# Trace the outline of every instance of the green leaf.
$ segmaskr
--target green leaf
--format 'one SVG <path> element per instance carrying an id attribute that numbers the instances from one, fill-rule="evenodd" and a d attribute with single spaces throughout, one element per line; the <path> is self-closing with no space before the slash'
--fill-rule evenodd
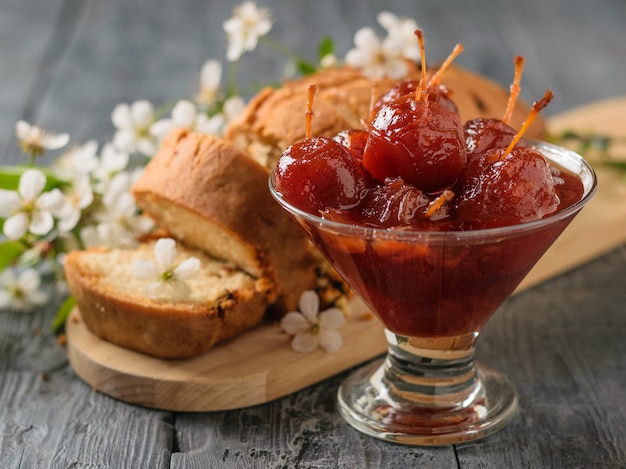
<path id="1" fill-rule="evenodd" d="M 318 46 L 318 57 L 321 61 L 326 55 L 334 54 L 335 50 L 335 45 L 331 37 L 326 36 L 322 38 Z"/>
<path id="2" fill-rule="evenodd" d="M 309 75 L 315 72 L 318 69 L 313 64 L 307 61 L 303 60 L 299 60 L 297 61 L 296 62 L 296 67 L 299 72 L 304 75 Z"/>
<path id="3" fill-rule="evenodd" d="M 43 172 L 46 177 L 46 185 L 43 191 L 48 191 L 54 188 L 63 186 L 67 183 L 52 173 L 48 168 L 38 167 L 34 167 L 19 165 L 15 165 L 13 166 L 0 166 L 0 189 L 11 190 L 17 190 L 19 185 L 19 181 L 23 173 L 28 169 L 37 169 Z"/>
<path id="4" fill-rule="evenodd" d="M 626 171 L 626 161 L 613 161 L 603 160 L 601 163 L 602 165 L 614 168 L 622 171 Z"/>
<path id="5" fill-rule="evenodd" d="M 6 241 L 0 242 L 0 271 L 6 268 L 26 250 L 26 246 L 19 241 L 8 240 Z"/>
<path id="6" fill-rule="evenodd" d="M 62 304 L 57 311 L 56 315 L 53 321 L 52 328 L 53 332 L 56 334 L 62 333 L 65 329 L 65 324 L 70 313 L 76 304 L 74 296 L 69 296 Z"/>

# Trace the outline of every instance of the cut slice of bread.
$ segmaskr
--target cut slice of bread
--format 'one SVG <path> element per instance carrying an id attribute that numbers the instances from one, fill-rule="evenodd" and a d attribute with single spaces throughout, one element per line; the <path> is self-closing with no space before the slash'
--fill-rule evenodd
<path id="1" fill-rule="evenodd" d="M 304 233 L 273 199 L 268 189 L 268 171 L 240 150 L 222 139 L 208 135 L 176 129 L 169 134 L 132 189 L 137 205 L 159 225 L 167 229 L 174 237 L 219 259 L 229 260 L 253 277 L 271 279 L 277 293 L 277 309 L 285 311 L 296 309 L 301 292 L 315 287 L 315 260 Z"/>
<path id="2" fill-rule="evenodd" d="M 199 258 L 201 266 L 199 275 L 187 280 L 191 293 L 188 298 L 175 300 L 168 296 L 149 298 L 143 290 L 149 281 L 133 276 L 132 264 L 137 259 L 154 260 L 154 241 L 142 244 L 134 250 L 115 250 L 97 249 L 69 252 L 64 263 L 66 277 L 85 324 L 96 335 L 119 346 L 153 356 L 167 359 L 191 357 L 209 349 L 217 343 L 232 337 L 259 324 L 268 305 L 273 299 L 272 289 L 265 278 L 256 279 L 238 269 L 231 263 L 213 259 L 198 251 L 184 247 L 179 243 L 177 247 L 177 264 L 190 257 Z"/>

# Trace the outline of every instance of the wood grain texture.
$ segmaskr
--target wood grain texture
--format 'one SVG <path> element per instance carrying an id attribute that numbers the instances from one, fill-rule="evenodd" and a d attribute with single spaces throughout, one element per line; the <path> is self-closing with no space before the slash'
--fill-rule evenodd
<path id="1" fill-rule="evenodd" d="M 126 402 L 167 410 L 190 411 L 209 411 L 234 409 L 265 403 L 307 387 L 379 355 L 387 349 L 381 324 L 369 314 L 364 317 L 365 308 L 362 303 L 354 301 L 353 312 L 341 329 L 344 345 L 337 353 L 328 353 L 321 349 L 309 354 L 298 353 L 291 349 L 289 336 L 282 332 L 278 323 L 264 324 L 193 358 L 182 360 L 162 360 L 127 350 L 100 339 L 88 330 L 77 309 L 73 311 L 67 326 L 69 360 L 78 375 L 95 389 Z"/>
<path id="2" fill-rule="evenodd" d="M 624 397 L 626 366 L 624 358 L 626 253 L 622 247 L 569 273 L 517 295 L 505 305 L 485 329 L 478 352 L 480 358 L 505 372 L 516 383 L 522 410 L 509 427 L 487 439 L 453 447 L 421 449 L 382 443 L 353 432 L 334 412 L 334 394 L 345 373 L 271 403 L 233 411 L 202 413 L 170 413 L 129 405 L 93 391 L 70 370 L 64 351 L 46 331 L 62 297 L 56 295 L 48 306 L 31 314 L 0 312 L 0 468 L 103 468 L 172 467 L 189 469 L 254 467 L 343 468 L 415 467 L 508 468 L 549 467 L 626 467 Z M 94 137 L 103 142 L 114 133 L 109 114 L 117 103 L 146 98 L 158 105 L 195 93 L 199 69 L 206 59 L 223 57 L 225 42 L 221 25 L 238 1 L 162 0 L 115 0 L 100 2 L 80 0 L 4 0 L 0 1 L 0 157 L 2 165 L 22 161 L 14 139 L 14 122 L 23 117 L 54 131 L 69 131 L 75 144 Z M 352 45 L 354 32 L 363 25 L 377 27 L 374 16 L 383 9 L 416 19 L 426 33 L 429 61 L 441 60 L 459 40 L 467 46 L 457 63 L 505 85 L 511 81 L 513 55 L 526 56 L 522 98 L 531 102 L 549 88 L 557 95 L 545 115 L 553 115 L 592 101 L 624 95 L 626 3 L 621 0 L 527 0 L 521 3 L 486 0 L 416 2 L 411 0 L 363 1 L 306 2 L 262 1 L 276 19 L 271 37 L 314 59 L 318 38 L 331 34 L 341 57 Z M 253 93 L 259 82 L 277 81 L 285 68 L 285 57 L 264 46 L 243 58 L 239 71 L 243 93 Z"/>

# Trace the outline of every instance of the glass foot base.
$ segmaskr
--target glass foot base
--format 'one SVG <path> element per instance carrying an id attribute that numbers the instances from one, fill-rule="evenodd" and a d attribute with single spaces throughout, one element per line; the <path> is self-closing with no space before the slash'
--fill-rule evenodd
<path id="1" fill-rule="evenodd" d="M 462 402 L 452 406 L 447 404 L 450 396 L 438 396 L 435 391 L 432 395 L 420 397 L 421 402 L 416 404 L 409 389 L 390 389 L 385 380 L 385 364 L 379 360 L 355 371 L 343 382 L 338 391 L 338 409 L 343 418 L 358 431 L 382 440 L 409 445 L 444 445 L 474 440 L 490 435 L 505 426 L 515 414 L 517 407 L 516 391 L 503 375 L 476 363 L 476 390 Z"/>

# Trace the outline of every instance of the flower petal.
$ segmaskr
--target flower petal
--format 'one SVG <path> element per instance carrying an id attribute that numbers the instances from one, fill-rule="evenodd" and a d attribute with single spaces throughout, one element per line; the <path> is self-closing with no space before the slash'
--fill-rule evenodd
<path id="1" fill-rule="evenodd" d="M 37 169 L 29 169 L 24 172 L 20 178 L 18 191 L 23 200 L 30 201 L 34 200 L 42 191 L 44 189 L 46 182 L 46 177 L 43 172 Z"/>
<path id="2" fill-rule="evenodd" d="M 20 200 L 19 196 L 17 192 L 3 189 L 0 189 L 0 217 L 6 217 L 11 215 L 15 211 L 19 209 L 20 205 Z"/>
<path id="3" fill-rule="evenodd" d="M 149 284 L 144 287 L 144 293 L 150 298 L 156 298 L 163 293 L 162 292 L 162 291 L 164 287 L 164 282 L 160 281 L 156 281 Z"/>
<path id="4" fill-rule="evenodd" d="M 17 239 L 21 239 L 26 233 L 28 229 L 29 220 L 26 214 L 20 212 L 6 219 L 3 226 L 3 232 L 7 238 L 14 240 Z"/>
<path id="5" fill-rule="evenodd" d="M 319 346 L 318 336 L 307 332 L 308 333 L 297 334 L 291 342 L 292 348 L 296 351 L 303 353 L 308 353 L 314 351 Z"/>
<path id="6" fill-rule="evenodd" d="M 326 329 L 335 329 L 339 327 L 345 323 L 345 319 L 342 311 L 337 308 L 331 308 L 326 310 L 320 314 L 319 324 L 321 328 Z"/>
<path id="7" fill-rule="evenodd" d="M 305 319 L 303 315 L 297 312 L 288 312 L 282 319 L 280 324 L 282 329 L 287 333 L 291 335 L 295 335 L 303 332 L 308 330 L 311 326 L 309 322 Z"/>
<path id="8" fill-rule="evenodd" d="M 4 287 L 12 287 L 16 284 L 17 280 L 13 269 L 11 268 L 5 268 L 0 274 L 0 284 Z"/>
<path id="9" fill-rule="evenodd" d="M 137 151 L 146 156 L 149 157 L 153 156 L 156 152 L 157 148 L 154 139 L 148 138 L 142 138 L 137 141 Z"/>
<path id="10" fill-rule="evenodd" d="M 32 140 L 37 133 L 37 129 L 33 126 L 32 126 L 27 122 L 23 120 L 19 120 L 16 124 L 16 135 L 20 141 L 28 141 Z"/>
<path id="11" fill-rule="evenodd" d="M 175 268 L 173 272 L 176 277 L 183 280 L 189 279 L 194 277 L 198 275 L 200 271 L 201 264 L 199 259 L 194 257 L 186 259 L 182 262 Z"/>
<path id="12" fill-rule="evenodd" d="M 341 348 L 342 344 L 342 337 L 337 330 L 322 330 L 318 335 L 318 339 L 320 346 L 329 352 L 334 352 Z"/>
<path id="13" fill-rule="evenodd" d="M 222 71 L 222 65 L 219 61 L 215 60 L 207 60 L 204 64 L 201 69 L 200 80 L 202 89 L 210 90 L 212 92 L 218 89 L 221 81 Z"/>
<path id="14" fill-rule="evenodd" d="M 39 196 L 36 201 L 36 206 L 38 210 L 41 210 L 55 212 L 62 209 L 66 200 L 64 195 L 59 189 L 55 188 L 49 192 L 44 193 Z"/>
<path id="15" fill-rule="evenodd" d="M 377 18 L 378 23 L 387 31 L 391 31 L 398 26 L 398 17 L 394 14 L 387 11 L 383 11 L 378 13 Z"/>
<path id="16" fill-rule="evenodd" d="M 157 121 L 150 126 L 150 134 L 158 138 L 159 139 L 163 139 L 175 125 L 174 119 L 162 119 Z"/>
<path id="17" fill-rule="evenodd" d="M 169 287 L 168 292 L 171 297 L 176 300 L 183 300 L 188 298 L 191 293 L 191 289 L 188 284 L 182 281 L 176 279 L 172 279 L 166 283 Z"/>
<path id="18" fill-rule="evenodd" d="M 372 54 L 380 48 L 380 40 L 373 29 L 368 27 L 364 27 L 358 30 L 357 30 L 354 36 L 354 44 L 360 49 L 369 50 Z"/>
<path id="19" fill-rule="evenodd" d="M 17 284 L 19 288 L 25 292 L 29 292 L 36 291 L 40 286 L 41 282 L 41 278 L 39 274 L 36 270 L 32 269 L 25 269 L 19 276 L 17 280 Z"/>
<path id="20" fill-rule="evenodd" d="M 299 308 L 301 313 L 313 324 L 317 323 L 317 317 L 319 310 L 319 298 L 316 292 L 311 290 L 307 290 L 301 294 L 299 301 Z"/>
<path id="21" fill-rule="evenodd" d="M 174 264 L 176 260 L 176 243 L 174 239 L 170 238 L 161 238 L 155 243 L 154 250 L 155 255 L 157 263 L 157 267 L 162 271 L 166 271 L 170 269 Z"/>
<path id="22" fill-rule="evenodd" d="M 81 212 L 79 209 L 73 209 L 68 213 L 61 219 L 59 220 L 58 225 L 58 230 L 62 233 L 68 233 L 75 228 L 79 221 L 80 220 Z"/>
<path id="23" fill-rule="evenodd" d="M 151 122 L 153 118 L 154 114 L 154 110 L 152 105 L 149 101 L 145 100 L 139 100 L 132 103 L 130 110 L 131 115 L 133 122 L 136 127 L 144 128 L 148 126 Z"/>
<path id="24" fill-rule="evenodd" d="M 132 120 L 129 105 L 125 103 L 121 103 L 116 105 L 111 115 L 112 122 L 116 128 L 121 129 L 127 129 L 132 128 L 133 123 Z"/>
<path id="25" fill-rule="evenodd" d="M 45 292 L 38 290 L 29 292 L 26 298 L 27 303 L 34 306 L 40 306 L 48 302 L 49 296 Z"/>
<path id="26" fill-rule="evenodd" d="M 119 130 L 114 134 L 113 139 L 113 143 L 114 147 L 120 150 L 128 153 L 132 153 L 136 151 L 137 144 L 136 137 L 135 133 L 129 130 Z"/>
<path id="27" fill-rule="evenodd" d="M 0 290 L 0 309 L 7 309 L 11 306 L 13 299 L 13 297 L 8 291 L 4 290 Z"/>
<path id="28" fill-rule="evenodd" d="M 50 150 L 54 150 L 59 149 L 67 145 L 69 141 L 70 137 L 68 133 L 56 134 L 51 133 L 47 133 L 42 136 L 41 142 L 41 146 L 45 148 Z"/>
<path id="29" fill-rule="evenodd" d="M 133 276 L 138 277 L 136 278 L 151 279 L 156 278 L 159 274 L 153 262 L 143 259 L 135 259 L 132 265 Z"/>
<path id="30" fill-rule="evenodd" d="M 225 116 L 227 121 L 232 121 L 242 113 L 246 106 L 246 104 L 243 98 L 239 96 L 232 96 L 225 100 L 223 107 L 223 112 Z"/>
<path id="31" fill-rule="evenodd" d="M 128 164 L 129 160 L 129 156 L 126 152 L 120 151 L 110 144 L 106 144 L 103 148 L 101 154 L 101 168 L 108 173 L 118 172 L 124 170 Z"/>
<path id="32" fill-rule="evenodd" d="M 29 231 L 34 234 L 43 236 L 49 233 L 52 229 L 54 225 L 54 221 L 53 217 L 51 213 L 46 211 L 39 211 L 32 214 L 29 227 Z"/>
<path id="33" fill-rule="evenodd" d="M 190 129 L 192 128 L 197 112 L 197 108 L 191 101 L 187 100 L 179 100 L 171 111 L 172 118 L 175 124 L 178 126 Z"/>

